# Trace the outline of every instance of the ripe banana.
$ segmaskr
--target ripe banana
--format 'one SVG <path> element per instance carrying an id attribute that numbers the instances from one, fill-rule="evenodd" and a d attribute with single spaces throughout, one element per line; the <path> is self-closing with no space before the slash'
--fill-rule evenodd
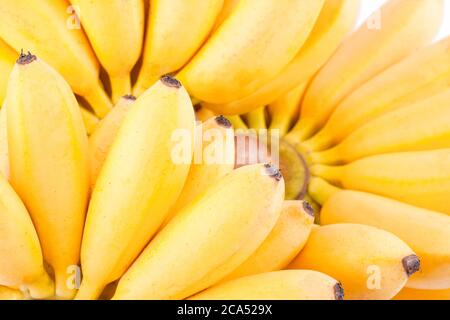
<path id="1" fill-rule="evenodd" d="M 286 267 L 296 256 L 304 246 L 309 236 L 314 220 L 314 210 L 307 201 L 291 200 L 283 202 L 283 207 L 279 218 L 276 224 L 268 236 L 260 246 L 247 260 L 231 273 L 222 280 L 227 281 L 251 275 L 280 270 Z"/>
<path id="2" fill-rule="evenodd" d="M 316 165 L 311 168 L 312 173 L 345 188 L 378 194 L 424 208 L 450 214 L 450 206 L 447 201 L 450 197 L 450 148 L 440 150 L 415 152 L 396 153 L 367 157 L 344 166 L 335 166 Z"/>
<path id="3" fill-rule="evenodd" d="M 215 23 L 211 31 L 211 34 L 213 34 L 231 14 L 235 9 L 240 0 L 224 0 L 222 8 L 217 17 L 215 21 Z"/>
<path id="4" fill-rule="evenodd" d="M 209 120 L 202 124 L 197 125 L 195 137 L 194 154 L 193 162 L 191 165 L 188 176 L 180 195 L 172 208 L 170 213 L 167 217 L 164 226 L 183 208 L 203 193 L 204 193 L 209 186 L 216 181 L 218 181 L 234 169 L 235 161 L 235 150 L 234 131 L 230 122 L 224 116 L 218 116 Z"/>
<path id="5" fill-rule="evenodd" d="M 127 95 L 127 96 L 122 97 L 112 110 L 99 122 L 89 139 L 90 176 L 91 188 L 93 188 L 96 182 L 101 169 L 109 151 L 114 141 L 118 131 L 129 109 L 136 99 L 134 96 Z"/>
<path id="6" fill-rule="evenodd" d="M 377 300 L 391 299 L 402 289 L 411 275 L 418 271 L 420 264 L 419 259 L 407 244 L 391 233 L 369 226 L 357 224 L 336 224 L 314 228 L 306 245 L 288 268 L 293 269 L 309 269 L 323 272 L 340 281 L 345 289 L 345 298 L 351 300 L 358 300 L 362 299 Z"/>
<path id="7" fill-rule="evenodd" d="M 7 180 L 9 180 L 10 175 L 9 156 L 7 130 L 7 116 L 6 105 L 4 104 L 0 111 L 0 174 Z"/>
<path id="8" fill-rule="evenodd" d="M 404 59 L 364 84 L 340 103 L 321 131 L 310 139 L 302 143 L 303 148 L 309 150 L 323 150 L 340 142 L 354 131 L 366 123 L 385 113 L 408 105 L 412 103 L 434 95 L 449 88 L 450 84 L 450 46 L 450 37 L 424 48 Z"/>
<path id="9" fill-rule="evenodd" d="M 98 1 L 84 0 L 70 0 L 76 9 L 82 24 L 83 28 L 87 35 L 97 57 L 102 65 L 108 73 L 111 85 L 113 102 L 116 103 L 123 95 L 131 93 L 131 88 L 130 73 L 140 57 L 143 43 L 144 27 L 145 18 L 144 15 L 144 4 L 143 0 L 129 0 L 125 1 L 121 0 Z"/>
<path id="10" fill-rule="evenodd" d="M 369 122 L 352 133 L 338 145 L 331 149 L 324 151 L 310 154 L 312 162 L 324 164 L 336 164 L 347 163 L 365 157 L 373 155 L 392 152 L 415 151 L 450 148 L 450 89 L 439 94 L 397 110 L 392 111 Z"/>
<path id="11" fill-rule="evenodd" d="M 450 289 L 438 290 L 423 290 L 407 288 L 403 288 L 392 300 L 450 300 Z"/>
<path id="12" fill-rule="evenodd" d="M 7 286 L 14 289 L 28 291 L 33 298 L 46 298 L 54 295 L 54 289 L 53 282 L 47 274 L 44 268 L 41 248 L 38 237 L 34 228 L 33 223 L 23 203 L 8 182 L 0 175 L 0 231 L 0 255 L 2 259 L 0 266 L 0 285 Z M 0 288 L 0 301 L 3 292 L 6 294 L 6 289 Z"/>
<path id="13" fill-rule="evenodd" d="M 99 117 L 103 117 L 111 107 L 111 102 L 101 86 L 99 79 L 99 67 L 94 54 L 91 49 L 89 43 L 77 22 L 76 16 L 71 16 L 67 13 L 70 8 L 69 4 L 64 0 L 19 0 L 15 1 L 3 1 L 0 7 L 0 37 L 19 53 L 21 50 L 30 51 L 36 54 L 59 71 L 71 86 L 74 92 L 84 97 L 90 104 Z"/>
<path id="14" fill-rule="evenodd" d="M 196 107 L 196 120 L 201 122 L 205 122 L 212 118 L 216 116 L 215 113 L 201 106 L 200 105 L 197 109 Z"/>
<path id="15" fill-rule="evenodd" d="M 243 120 L 241 116 L 237 115 L 233 116 L 227 116 L 227 119 L 231 122 L 234 129 L 237 130 L 245 131 L 249 129 L 247 125 Z"/>
<path id="16" fill-rule="evenodd" d="M 444 4 L 442 0 L 393 0 L 387 2 L 380 10 L 380 17 L 379 26 L 371 24 L 370 19 L 364 24 L 344 42 L 319 73 L 315 77 L 308 88 L 303 102 L 300 120 L 297 124 L 293 139 L 295 141 L 302 141 L 312 136 L 319 128 L 323 126 L 339 102 L 353 91 L 389 66 L 399 61 L 418 48 L 431 42 L 439 29 L 443 18 Z"/>
<path id="17" fill-rule="evenodd" d="M 245 115 L 244 116 L 249 127 L 256 130 L 260 130 L 267 129 L 266 116 L 266 108 L 264 107 L 260 107 L 250 112 Z"/>
<path id="18" fill-rule="evenodd" d="M 344 300 L 344 290 L 338 281 L 325 274 L 310 270 L 283 270 L 279 271 L 248 276 L 216 285 L 190 298 L 190 300 Z"/>
<path id="19" fill-rule="evenodd" d="M 17 59 L 17 53 L 10 47 L 0 38 L 0 104 L 3 104 L 6 94 L 8 80 L 16 59 Z"/>
<path id="20" fill-rule="evenodd" d="M 134 90 L 135 95 L 139 95 L 163 75 L 174 72 L 182 68 L 194 55 L 206 39 L 212 28 L 223 6 L 223 0 L 211 0 L 207 1 L 201 0 L 150 0 L 150 7 L 143 59 L 143 65 L 136 83 Z"/>
<path id="21" fill-rule="evenodd" d="M 21 55 L 14 67 L 9 81 L 7 99 L 7 121 L 11 184 L 25 203 L 35 224 L 43 250 L 44 258 L 54 269 L 56 281 L 56 295 L 68 299 L 74 295 L 74 288 L 66 285 L 68 268 L 78 264 L 80 244 L 88 199 L 89 183 L 88 158 L 88 141 L 79 106 L 68 84 L 55 70 L 32 54 Z"/>
<path id="22" fill-rule="evenodd" d="M 0 287 L 0 301 L 3 300 L 25 300 L 23 293 L 18 290 L 15 290 L 7 287 L 1 286 Z"/>
<path id="23" fill-rule="evenodd" d="M 202 101 L 218 104 L 227 103 L 246 96 L 250 94 L 274 77 L 292 60 L 303 45 L 312 29 L 325 0 L 305 0 L 301 1 L 293 0 L 240 0 L 231 14 L 211 37 L 184 69 L 178 75 L 192 96 Z M 227 111 L 208 108 L 221 114 Z M 281 32 L 287 24 L 289 30 Z"/>
<path id="24" fill-rule="evenodd" d="M 88 135 L 91 135 L 94 131 L 99 121 L 99 119 L 91 112 L 85 108 L 81 106 L 80 107 L 81 113 L 84 124 Z"/>
<path id="25" fill-rule="evenodd" d="M 96 299 L 107 284 L 116 280 L 124 273 L 162 224 L 179 195 L 185 182 L 191 161 L 195 118 L 193 109 L 189 96 L 178 80 L 165 76 L 136 100 L 127 113 L 119 129 L 98 177 L 92 194 L 83 237 L 81 259 L 83 279 L 76 299 Z M 181 138 L 181 142 L 174 141 Z"/>
<path id="26" fill-rule="evenodd" d="M 121 279 L 113 299 L 183 299 L 203 290 L 216 283 L 244 262 L 261 244 L 274 226 L 280 214 L 284 196 L 284 181 L 279 171 L 270 165 L 257 164 L 242 167 L 233 171 L 214 184 L 200 197 L 186 207 L 152 240 L 146 249 Z"/>
<path id="27" fill-rule="evenodd" d="M 322 224 L 347 223 L 357 223 L 369 225 L 391 232 L 407 243 L 420 258 L 421 262 L 421 269 L 410 278 L 407 286 L 422 289 L 450 289 L 450 244 L 449 240 L 450 230 L 450 217 L 444 214 L 416 207 L 376 195 L 357 191 L 346 190 L 334 193 L 323 205 L 320 216 Z"/>
<path id="28" fill-rule="evenodd" d="M 263 105 L 267 105 L 274 102 L 278 98 L 292 90 L 297 86 L 306 81 L 316 73 L 329 58 L 339 45 L 344 37 L 348 34 L 355 24 L 359 12 L 360 0 L 325 0 L 324 5 L 314 26 L 308 38 L 298 53 L 290 62 L 274 79 L 270 79 L 262 86 L 241 99 L 225 104 L 213 104 L 207 103 L 205 105 L 213 110 L 228 114 L 242 114 Z"/>
<path id="29" fill-rule="evenodd" d="M 323 206 L 330 197 L 337 192 L 343 190 L 337 187 L 318 177 L 311 177 L 308 187 L 308 193 L 312 198 L 314 200 L 319 204 Z M 316 218 L 319 220 L 321 215 Z"/>

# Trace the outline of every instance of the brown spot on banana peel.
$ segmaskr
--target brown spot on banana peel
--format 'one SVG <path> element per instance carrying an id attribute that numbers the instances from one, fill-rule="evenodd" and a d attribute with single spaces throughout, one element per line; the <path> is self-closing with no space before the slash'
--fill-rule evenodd
<path id="1" fill-rule="evenodd" d="M 334 287 L 333 286 L 335 300 L 344 300 L 344 289 L 341 283 L 339 282 L 337 283 L 336 283 Z"/>
<path id="2" fill-rule="evenodd" d="M 303 201 L 303 208 L 305 212 L 314 218 L 315 218 L 315 211 L 314 209 L 308 201 Z"/>
<path id="3" fill-rule="evenodd" d="M 269 176 L 273 178 L 277 181 L 280 181 L 283 177 L 280 170 L 276 167 L 270 164 L 264 164 L 265 169 Z"/>
<path id="4" fill-rule="evenodd" d="M 161 82 L 167 86 L 170 87 L 178 89 L 182 87 L 182 86 L 181 82 L 172 76 L 170 75 L 165 75 L 160 78 Z"/>
<path id="5" fill-rule="evenodd" d="M 216 123 L 221 126 L 227 128 L 231 128 L 232 126 L 231 122 L 224 116 L 222 115 L 220 115 L 215 118 Z"/>
<path id="6" fill-rule="evenodd" d="M 32 63 L 32 62 L 37 60 L 37 57 L 34 55 L 30 53 L 30 51 L 29 50 L 27 54 L 22 53 L 24 52 L 23 51 L 22 49 L 19 57 L 16 62 L 20 65 L 26 65 Z"/>
<path id="7" fill-rule="evenodd" d="M 415 273 L 415 272 L 419 271 L 420 267 L 420 260 L 418 256 L 414 255 L 411 255 L 404 257 L 402 260 L 403 267 L 408 277 L 409 277 Z"/>

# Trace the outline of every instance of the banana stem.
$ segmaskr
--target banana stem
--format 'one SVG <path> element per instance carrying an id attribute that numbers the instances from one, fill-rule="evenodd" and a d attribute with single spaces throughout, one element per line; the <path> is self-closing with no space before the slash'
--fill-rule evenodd
<path id="1" fill-rule="evenodd" d="M 111 88 L 112 92 L 112 100 L 114 104 L 116 104 L 122 96 L 126 95 L 131 94 L 131 81 L 130 76 L 131 75 L 128 74 L 124 75 L 116 76 L 110 75 Z"/>
<path id="2" fill-rule="evenodd" d="M 92 88 L 90 92 L 83 96 L 90 105 L 95 112 L 97 116 L 101 119 L 106 116 L 112 107 L 112 103 L 108 96 L 104 90 L 100 82 L 98 85 Z"/>
<path id="3" fill-rule="evenodd" d="M 329 198 L 335 194 L 337 192 L 343 190 L 339 188 L 330 184 L 321 178 L 316 177 L 312 177 L 310 181 L 308 188 L 308 192 L 310 196 L 322 206 L 327 202 Z"/>
<path id="4" fill-rule="evenodd" d="M 265 114 L 265 107 L 261 107 L 257 109 L 250 112 L 246 115 L 246 118 L 250 128 L 255 129 L 267 129 Z"/>

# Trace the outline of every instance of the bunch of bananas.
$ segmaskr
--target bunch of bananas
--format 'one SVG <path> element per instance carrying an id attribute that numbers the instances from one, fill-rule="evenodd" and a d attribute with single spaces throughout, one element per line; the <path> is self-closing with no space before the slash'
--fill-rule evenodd
<path id="1" fill-rule="evenodd" d="M 0 192 L 0 299 L 318 299 L 450 299 L 450 38 L 433 43 L 443 18 L 443 0 L 389 0 L 377 14 L 353 32 L 361 0 L 44 0 L 7 0 L 0 3 Z M 280 169 L 271 162 L 275 155 L 238 165 L 240 152 L 236 138 L 257 130 L 279 137 Z"/>

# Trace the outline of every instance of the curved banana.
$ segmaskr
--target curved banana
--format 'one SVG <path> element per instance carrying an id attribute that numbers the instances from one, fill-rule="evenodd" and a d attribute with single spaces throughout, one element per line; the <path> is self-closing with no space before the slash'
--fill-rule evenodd
<path id="1" fill-rule="evenodd" d="M 144 0 L 129 0 L 125 1 L 121 0 L 96 1 L 86 0 L 70 0 L 76 9 L 83 27 L 100 62 L 105 69 L 109 76 L 111 86 L 113 103 L 116 103 L 123 95 L 131 93 L 131 88 L 130 73 L 140 57 L 143 44 L 144 26 L 145 21 L 144 12 Z"/>
<path id="2" fill-rule="evenodd" d="M 32 54 L 21 55 L 12 72 L 8 87 L 7 110 L 8 143 L 10 163 L 10 182 L 26 205 L 35 224 L 43 250 L 44 258 L 54 269 L 56 281 L 56 296 L 68 298 L 73 297 L 75 287 L 67 286 L 68 268 L 78 264 L 81 239 L 88 199 L 89 185 L 88 154 L 88 141 L 78 103 L 68 84 L 55 70 Z"/>
<path id="3" fill-rule="evenodd" d="M 286 267 L 292 261 L 305 245 L 311 231 L 314 220 L 314 209 L 310 206 L 308 202 L 296 200 L 284 201 L 282 210 L 279 218 L 275 226 L 257 250 L 243 263 L 229 275 L 222 280 L 227 281 L 251 275 L 280 270 Z"/>
<path id="4" fill-rule="evenodd" d="M 384 300 L 393 298 L 404 286 L 411 275 L 418 271 L 420 264 L 419 259 L 407 244 L 394 235 L 386 231 L 369 226 L 357 224 L 336 224 L 332 225 L 322 226 L 313 229 L 306 245 L 288 268 L 293 269 L 309 269 L 323 272 L 340 281 L 345 289 L 345 298 L 351 300 Z"/>
<path id="5" fill-rule="evenodd" d="M 267 129 L 266 116 L 266 108 L 264 107 L 260 107 L 248 113 L 243 116 L 245 119 L 249 127 L 256 130 L 260 130 Z"/>
<path id="6" fill-rule="evenodd" d="M 7 287 L 1 286 L 0 287 L 0 301 L 3 300 L 25 300 L 25 297 L 21 291 L 12 289 Z"/>
<path id="7" fill-rule="evenodd" d="M 280 130 L 280 136 L 283 137 L 288 132 L 290 128 L 296 120 L 299 114 L 301 100 L 306 89 L 307 82 L 305 82 L 279 98 L 272 103 L 268 105 L 268 109 L 270 116 L 270 124 L 269 129 L 273 130 L 277 129 Z"/>
<path id="8" fill-rule="evenodd" d="M 207 1 L 201 0 L 151 0 L 148 21 L 143 58 L 143 64 L 134 88 L 134 94 L 138 96 L 162 76 L 176 71 L 182 68 L 194 55 L 206 39 L 210 32 L 223 6 L 223 0 L 211 0 Z"/>
<path id="9" fill-rule="evenodd" d="M 0 38 L 0 104 L 2 104 L 6 96 L 7 85 L 10 74 L 13 68 L 18 55 L 15 51 Z"/>
<path id="10" fill-rule="evenodd" d="M 407 243 L 420 258 L 422 267 L 409 280 L 406 286 L 421 289 L 450 289 L 450 244 L 449 240 L 450 230 L 450 216 L 440 213 L 420 208 L 379 196 L 357 191 L 344 190 L 333 194 L 323 205 L 320 216 L 322 224 L 349 223 L 357 223 L 374 226 L 390 232 L 394 234 Z"/>
<path id="11" fill-rule="evenodd" d="M 450 300 L 450 289 L 438 290 L 423 290 L 407 288 L 403 288 L 392 300 Z"/>
<path id="12" fill-rule="evenodd" d="M 364 157 L 392 152 L 396 152 L 430 150 L 444 148 L 450 148 L 450 88 L 446 91 L 400 109 L 392 111 L 369 122 L 352 133 L 339 144 L 329 150 L 312 153 L 310 157 L 313 163 L 332 164 L 348 163 Z"/>
<path id="13" fill-rule="evenodd" d="M 33 223 L 23 203 L 8 182 L 0 175 L 0 231 L 0 255 L 2 259 L 0 266 L 0 285 L 7 286 L 11 288 L 24 290 L 29 292 L 31 297 L 40 299 L 49 297 L 54 295 L 54 286 L 52 281 L 44 269 L 43 258 L 38 236 L 34 228 Z M 6 289 L 0 287 L 0 301 L 2 294 L 6 294 Z"/>
<path id="14" fill-rule="evenodd" d="M 222 116 L 218 116 L 209 120 L 204 123 L 197 125 L 194 149 L 194 158 L 190 168 L 189 173 L 181 193 L 166 219 L 164 225 L 165 225 L 186 206 L 207 190 L 210 185 L 219 180 L 232 171 L 235 165 L 235 150 L 234 131 L 229 120 Z"/>
<path id="15" fill-rule="evenodd" d="M 246 260 L 261 244 L 274 226 L 279 216 L 284 197 L 284 181 L 277 169 L 269 165 L 256 164 L 242 167 L 233 171 L 211 186 L 204 194 L 182 210 L 150 243 L 145 250 L 121 279 L 113 299 L 183 299 L 203 290 L 216 283 Z"/>
<path id="16" fill-rule="evenodd" d="M 360 0 L 325 0 L 324 5 L 314 26 L 308 38 L 298 53 L 284 69 L 275 77 L 243 98 L 224 104 L 205 104 L 207 107 L 225 114 L 242 114 L 263 105 L 267 105 L 274 102 L 277 99 L 307 80 L 315 74 L 329 58 L 341 43 L 342 39 L 350 32 L 356 21 L 359 12 L 360 4 Z"/>
<path id="17" fill-rule="evenodd" d="M 190 300 L 344 300 L 344 290 L 338 281 L 325 274 L 310 270 L 283 270 L 278 271 L 248 276 L 216 285 L 190 298 Z"/>
<path id="18" fill-rule="evenodd" d="M 342 141 L 354 131 L 366 123 L 388 112 L 432 96 L 449 88 L 450 82 L 450 37 L 424 48 L 404 59 L 364 84 L 340 103 L 323 128 L 310 139 L 302 143 L 303 148 L 314 151 L 323 150 Z"/>
<path id="19" fill-rule="evenodd" d="M 442 149 L 442 150 L 386 154 L 364 158 L 343 166 L 314 165 L 311 170 L 314 174 L 346 188 L 378 194 L 411 204 L 432 210 L 450 214 L 450 206 L 447 200 L 450 198 L 450 149 Z"/>
<path id="20" fill-rule="evenodd" d="M 323 5 L 324 0 L 268 0 L 264 1 L 256 0 L 240 0 L 231 14 L 189 63 L 178 75 L 191 95 L 200 100 L 212 103 L 227 103 L 246 96 L 253 92 L 279 73 L 295 56 L 302 46 L 311 31 Z M 208 108 L 220 114 L 226 113 L 226 110 Z M 288 28 L 289 32 L 279 32 Z"/>
<path id="21" fill-rule="evenodd" d="M 84 97 L 95 111 L 98 116 L 103 117 L 109 110 L 112 105 L 99 80 L 99 65 L 86 37 L 77 22 L 75 13 L 70 17 L 70 5 L 64 0 L 19 0 L 15 1 L 3 1 L 0 10 L 0 37 L 19 53 L 21 50 L 30 51 L 37 55 L 55 68 L 66 80 L 71 86 L 74 92 Z"/>
<path id="22" fill-rule="evenodd" d="M 136 99 L 134 96 L 128 95 L 122 97 L 112 110 L 99 122 L 94 131 L 89 138 L 90 177 L 91 187 L 92 189 L 96 182 L 101 169 L 113 142 L 128 111 Z"/>
<path id="23" fill-rule="evenodd" d="M 324 125 L 338 104 L 350 93 L 389 66 L 399 61 L 418 48 L 431 42 L 440 28 L 443 18 L 444 2 L 440 0 L 393 0 L 387 2 L 380 10 L 379 14 L 380 18 L 379 27 L 375 26 L 368 20 L 344 42 L 323 68 L 315 77 L 308 88 L 303 101 L 300 120 L 296 125 L 293 140 L 302 141 L 312 136 L 318 129 Z"/>
<path id="24" fill-rule="evenodd" d="M 136 100 L 127 113 L 110 149 L 99 175 L 92 193 L 83 239 L 81 257 L 83 277 L 77 299 L 97 299 L 107 284 L 120 278 L 159 228 L 181 191 L 187 177 L 192 157 L 192 151 L 195 116 L 189 96 L 178 80 L 165 76 Z"/>

